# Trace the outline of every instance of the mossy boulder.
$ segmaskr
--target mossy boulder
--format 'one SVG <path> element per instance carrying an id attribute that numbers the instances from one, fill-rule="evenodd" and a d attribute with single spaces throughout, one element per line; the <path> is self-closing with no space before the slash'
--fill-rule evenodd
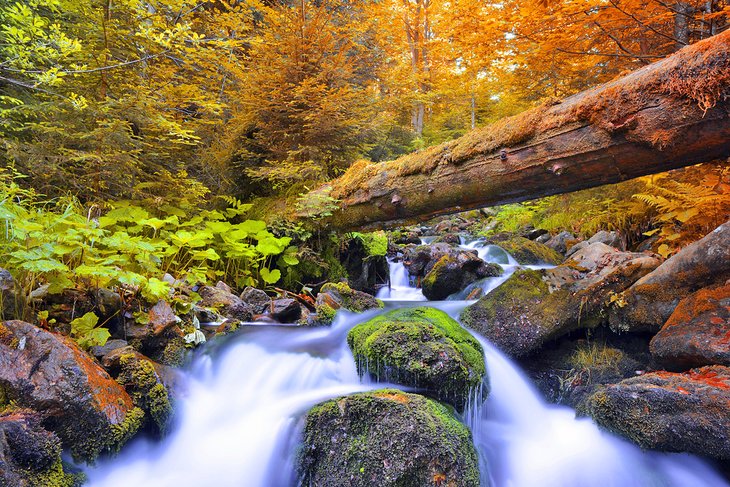
<path id="1" fill-rule="evenodd" d="M 421 284 L 424 296 L 430 300 L 442 300 L 453 294 L 461 291 L 478 280 L 488 277 L 496 277 L 502 274 L 503 270 L 499 265 L 485 262 L 472 252 L 457 252 L 441 257 L 424 277 Z"/>
<path id="2" fill-rule="evenodd" d="M 461 409 L 465 406 L 471 394 L 479 392 L 484 397 L 489 391 L 482 385 L 486 372 L 482 347 L 472 335 L 444 312 L 434 308 L 417 307 L 399 309 L 375 317 L 353 328 L 348 335 L 348 344 L 353 352 L 361 375 L 368 373 L 377 380 L 410 386 Z"/>
<path id="3" fill-rule="evenodd" d="M 340 308 L 355 312 L 362 312 L 371 309 L 383 308 L 383 302 L 369 294 L 364 292 L 351 289 L 347 283 L 343 282 L 337 283 L 328 283 L 323 285 L 317 297 L 316 304 L 319 306 L 326 305 L 335 310 Z"/>
<path id="4" fill-rule="evenodd" d="M 713 364 L 730 366 L 730 283 L 722 285 L 701 289 L 681 301 L 663 327 L 653 338 L 650 345 L 652 354 L 659 363 L 669 370 L 681 370 Z"/>
<path id="5" fill-rule="evenodd" d="M 124 347 L 113 351 L 103 357 L 102 363 L 112 376 L 123 386 L 132 399 L 134 404 L 145 412 L 145 429 L 159 436 L 163 436 L 168 430 L 172 417 L 173 410 L 172 401 L 172 396 L 167 386 L 174 384 L 177 379 L 176 371 L 154 362 L 130 347 Z"/>
<path id="6" fill-rule="evenodd" d="M 42 427 L 40 415 L 30 410 L 7 410 L 0 413 L 0 485 L 10 487 L 76 487 L 81 485 L 84 479 L 84 475 L 71 473 L 66 470 L 61 458 L 61 443 L 58 437 Z"/>
<path id="7" fill-rule="evenodd" d="M 607 310 L 613 297 L 659 265 L 659 259 L 647 255 L 620 251 L 601 243 L 594 243 L 574 255 L 572 259 L 552 269 L 546 270 L 519 269 L 500 286 L 463 311 L 461 318 L 462 323 L 484 335 L 510 356 L 517 357 L 529 355 L 546 343 L 579 328 L 593 328 L 606 322 Z"/>
<path id="8" fill-rule="evenodd" d="M 600 389 L 589 398 L 586 411 L 600 425 L 633 441 L 643 448 L 675 452 L 688 452 L 730 461 L 730 415 L 727 408 L 730 403 L 730 368 L 719 366 L 710 366 L 692 370 L 686 373 L 654 372 L 628 379 Z"/>
<path id="9" fill-rule="evenodd" d="M 557 265 L 561 263 L 564 259 L 560 253 L 544 244 L 519 236 L 503 235 L 499 235 L 489 239 L 488 243 L 496 245 L 500 247 L 510 254 L 519 264 L 526 265 L 535 265 L 542 264 Z"/>
<path id="10" fill-rule="evenodd" d="M 664 262 L 652 272 L 636 282 L 621 295 L 620 306 L 614 306 L 611 310 L 610 323 L 613 328 L 619 331 L 643 331 L 658 332 L 666 322 L 681 300 L 699 289 L 710 286 L 724 284 L 730 277 L 730 221 L 725 223 L 706 236 L 684 248 Z"/>
<path id="11" fill-rule="evenodd" d="M 307 415 L 304 433 L 304 443 L 299 460 L 299 467 L 303 485 L 315 487 L 347 486 L 358 487 L 427 487 L 431 486 L 476 487 L 480 485 L 477 455 L 468 429 L 454 417 L 448 407 L 421 396 L 390 389 L 356 394 L 327 401 L 312 408 Z"/>
<path id="12" fill-rule="evenodd" d="M 67 337 L 50 333 L 25 322 L 17 321 L 0 322 L 0 388 L 8 401 L 12 401 L 19 406 L 33 409 L 42 415 L 44 427 L 58 435 L 75 458 L 82 460 L 92 460 L 105 451 L 115 451 L 138 430 L 144 413 L 133 405 L 132 400 L 122 386 L 116 382 L 94 360 Z"/>

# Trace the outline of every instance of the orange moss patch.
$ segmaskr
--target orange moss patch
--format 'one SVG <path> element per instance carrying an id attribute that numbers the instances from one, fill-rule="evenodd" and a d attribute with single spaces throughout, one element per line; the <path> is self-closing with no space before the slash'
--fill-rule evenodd
<path id="1" fill-rule="evenodd" d="M 700 369 L 694 369 L 686 374 L 693 380 L 701 382 L 713 387 L 721 389 L 730 389 L 730 377 L 726 376 L 719 376 L 718 373 L 710 368 L 704 368 Z"/>
<path id="2" fill-rule="evenodd" d="M 382 398 L 398 402 L 404 404 L 408 404 L 411 400 L 404 394 L 393 392 L 377 392 L 372 394 L 375 397 Z"/>
<path id="3" fill-rule="evenodd" d="M 721 300 L 730 298 L 730 284 L 729 284 L 702 289 L 687 297 L 681 300 L 664 326 L 664 328 L 672 327 L 684 324 L 690 321 L 694 318 L 704 313 L 710 312 L 717 309 Z M 724 324 L 724 319 L 721 323 L 714 323 L 719 325 Z"/>
<path id="4" fill-rule="evenodd" d="M 104 414 L 112 424 L 122 423 L 127 413 L 133 406 L 131 399 L 122 386 L 115 381 L 84 352 L 80 350 L 74 341 L 67 337 L 54 335 L 68 346 L 74 356 L 75 363 L 79 366 L 87 380 L 88 387 L 96 403 L 98 410 Z"/>

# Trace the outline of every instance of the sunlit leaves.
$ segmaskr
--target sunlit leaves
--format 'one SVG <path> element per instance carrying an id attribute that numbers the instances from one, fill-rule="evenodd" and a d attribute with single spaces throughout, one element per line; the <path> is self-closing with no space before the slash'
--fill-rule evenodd
<path id="1" fill-rule="evenodd" d="M 90 312 L 82 316 L 71 321 L 71 337 L 74 338 L 81 348 L 87 349 L 93 346 L 104 346 L 111 335 L 108 330 L 102 326 L 97 327 L 98 318 L 94 313 Z"/>

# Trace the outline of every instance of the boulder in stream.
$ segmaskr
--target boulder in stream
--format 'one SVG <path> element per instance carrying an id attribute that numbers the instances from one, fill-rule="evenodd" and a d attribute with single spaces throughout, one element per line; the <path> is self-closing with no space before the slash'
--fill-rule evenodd
<path id="1" fill-rule="evenodd" d="M 137 431 L 145 414 L 139 409 L 134 407 L 131 399 L 123 387 L 111 378 L 89 355 L 84 352 L 68 337 L 53 334 L 21 321 L 0 322 L 0 390 L 6 401 L 12 401 L 19 406 L 33 409 L 42 415 L 44 427 L 57 434 L 76 459 L 92 460 L 105 451 L 115 451 Z"/>
<path id="2" fill-rule="evenodd" d="M 358 487 L 428 487 L 433 486 L 476 487 L 480 485 L 477 455 L 468 429 L 456 419 L 448 408 L 431 399 L 390 389 L 355 394 L 327 401 L 312 408 L 307 415 L 299 466 L 303 485 L 315 487 L 347 486 Z"/>
<path id="3" fill-rule="evenodd" d="M 83 475 L 73 474 L 65 471 L 61 456 L 61 443 L 58 437 L 42 427 L 40 414 L 29 410 L 9 410 L 0 413 L 0 485 L 10 487 L 77 487 L 83 483 Z"/>
<path id="4" fill-rule="evenodd" d="M 546 270 L 517 270 L 507 281 L 472 305 L 466 308 L 462 314 L 462 323 L 484 335 L 510 356 L 517 357 L 529 355 L 547 342 L 580 328 L 593 328 L 606 321 L 605 312 L 610 303 L 611 297 L 624 290 L 637 280 L 657 267 L 660 261 L 657 257 L 640 253 L 622 252 L 601 243 L 594 243 L 574 254 L 572 258 L 559 266 Z"/>
<path id="5" fill-rule="evenodd" d="M 483 385 L 486 371 L 482 347 L 472 335 L 444 312 L 434 308 L 417 307 L 398 309 L 375 317 L 353 328 L 348 335 L 348 343 L 357 361 L 360 375 L 368 373 L 380 381 L 396 383 L 414 387 L 428 395 L 449 403 L 462 410 L 472 394 L 479 394 L 479 399 L 485 398 L 488 391 Z"/>
<path id="6" fill-rule="evenodd" d="M 657 362 L 670 370 L 684 370 L 694 367 L 716 364 L 730 366 L 730 283 L 719 286 L 702 289 L 683 299 L 675 309 L 667 322 L 651 341 L 651 351 Z"/>
<path id="7" fill-rule="evenodd" d="M 506 234 L 502 234 L 491 237 L 487 243 L 497 245 L 503 249 L 513 257 L 519 264 L 526 265 L 537 265 L 541 264 L 558 265 L 564 260 L 562 255 L 551 247 L 541 243 L 524 237 Z"/>
<path id="8" fill-rule="evenodd" d="M 464 251 L 441 257 L 422 280 L 422 290 L 425 297 L 430 300 L 442 300 L 453 294 L 461 291 L 478 280 L 488 277 L 496 277 L 502 274 L 503 270 L 499 265 L 485 262 L 472 252 Z"/>
<path id="9" fill-rule="evenodd" d="M 691 370 L 687 373 L 653 372 L 601 388 L 588 399 L 587 411 L 598 424 L 633 441 L 643 448 L 675 452 L 687 452 L 730 461 L 730 415 L 727 408 L 730 403 L 730 368 L 719 366 L 710 366 Z"/>
<path id="10" fill-rule="evenodd" d="M 340 309 L 340 308 L 355 312 L 363 312 L 370 309 L 376 309 L 384 307 L 383 302 L 369 294 L 361 291 L 354 290 L 345 282 L 327 283 L 323 285 L 317 297 L 316 302 L 317 306 L 327 305 L 334 310 Z"/>

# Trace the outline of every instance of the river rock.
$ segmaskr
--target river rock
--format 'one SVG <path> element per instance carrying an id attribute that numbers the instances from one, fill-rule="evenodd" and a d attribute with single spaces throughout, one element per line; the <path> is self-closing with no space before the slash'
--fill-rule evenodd
<path id="1" fill-rule="evenodd" d="M 700 290 L 683 299 L 677 306 L 667 322 L 651 341 L 651 352 L 657 361 L 669 370 L 684 370 L 694 367 L 716 364 L 730 366 L 730 283 L 724 285 Z"/>
<path id="2" fill-rule="evenodd" d="M 121 385 L 116 382 L 68 337 L 53 334 L 22 321 L 10 321 L 0 324 L 0 390 L 20 406 L 34 409 L 43 415 L 45 427 L 57 434 L 76 459 L 93 460 L 102 451 L 114 451 L 138 430 L 144 412 L 133 408 L 132 400 Z"/>
<path id="3" fill-rule="evenodd" d="M 456 253 L 442 256 L 422 280 L 422 290 L 425 297 L 430 300 L 442 300 L 453 294 L 463 290 L 470 284 L 486 277 L 496 277 L 502 274 L 503 270 L 499 265 L 485 262 L 474 253 L 468 252 L 456 252 Z"/>
<path id="4" fill-rule="evenodd" d="M 622 381 L 599 390 L 588 399 L 587 411 L 598 424 L 633 441 L 643 448 L 675 452 L 688 452 L 730 461 L 730 416 L 727 411 L 730 400 L 730 368 L 719 366 L 710 366 L 692 370 L 686 373 L 654 372 Z"/>
<path id="5" fill-rule="evenodd" d="M 198 291 L 202 299 L 198 304 L 200 306 L 211 308 L 223 316 L 230 319 L 240 321 L 251 321 L 254 313 L 251 307 L 240 298 L 225 289 L 219 287 L 205 286 Z"/>
<path id="6" fill-rule="evenodd" d="M 316 299 L 316 306 L 319 307 L 326 305 L 335 310 L 340 308 L 355 312 L 362 312 L 371 309 L 378 309 L 384 306 L 383 302 L 367 293 L 351 289 L 347 283 L 341 282 L 337 283 L 327 283 L 323 285 Z"/>
<path id="7" fill-rule="evenodd" d="M 547 342 L 579 328 L 593 328 L 605 322 L 605 312 L 611 298 L 657 267 L 661 261 L 655 256 L 629 252 L 621 252 L 602 243 L 594 243 L 577 253 L 569 260 L 557 267 L 547 270 L 517 270 L 507 281 L 472 305 L 466 308 L 462 314 L 462 323 L 484 335 L 509 355 L 516 357 L 528 355 Z"/>
<path id="8" fill-rule="evenodd" d="M 486 397 L 488 389 L 482 386 L 486 372 L 482 347 L 476 339 L 443 311 L 427 307 L 399 309 L 377 316 L 366 322 L 358 325 L 349 332 L 347 340 L 358 364 L 358 370 L 361 375 L 369 374 L 379 381 L 406 385 L 453 405 L 461 411 L 472 393 L 479 392 L 481 398 Z"/>
<path id="9" fill-rule="evenodd" d="M 487 242 L 499 246 L 512 256 L 519 264 L 526 265 L 537 265 L 541 264 L 558 265 L 564 260 L 562 255 L 546 245 L 529 239 L 524 237 L 502 234 L 490 238 Z"/>
<path id="10" fill-rule="evenodd" d="M 312 408 L 307 415 L 304 433 L 304 442 L 299 459 L 299 468 L 303 485 L 315 487 L 347 486 L 356 487 L 435 487 L 439 486 L 476 487 L 480 486 L 477 455 L 468 429 L 454 417 L 447 407 L 424 397 L 391 389 L 356 394 L 327 401 Z"/>
<path id="11" fill-rule="evenodd" d="M 102 361 L 104 366 L 126 390 L 132 399 L 134 404 L 145 412 L 145 416 L 147 429 L 161 436 L 167 432 L 172 416 L 172 397 L 167 386 L 172 384 L 178 379 L 175 371 L 153 361 L 130 347 L 116 349 L 105 356 Z"/>
<path id="12" fill-rule="evenodd" d="M 11 410 L 0 412 L 0 485 L 10 487 L 76 487 L 82 484 L 83 476 L 65 472 L 61 457 L 61 443 L 58 437 L 42 427 L 40 415 L 29 410 Z"/>
<path id="13" fill-rule="evenodd" d="M 603 243 L 607 245 L 618 249 L 619 250 L 626 250 L 626 243 L 624 239 L 619 232 L 615 231 L 611 231 L 601 230 L 592 236 L 587 242 L 590 244 L 598 242 Z"/>
<path id="14" fill-rule="evenodd" d="M 446 255 L 453 255 L 460 251 L 447 243 L 436 243 L 436 244 L 415 246 L 409 246 L 404 249 L 403 254 L 403 265 L 408 271 L 410 275 L 422 278 L 429 272 L 440 258 Z"/>
<path id="15" fill-rule="evenodd" d="M 265 311 L 266 306 L 270 304 L 271 299 L 265 291 L 248 286 L 243 291 L 240 296 L 240 299 L 248 305 L 252 310 L 254 314 L 259 314 Z"/>
<path id="16" fill-rule="evenodd" d="M 610 324 L 616 331 L 659 331 L 669 318 L 681 299 L 702 288 L 725 283 L 730 277 L 730 222 L 726 222 L 705 237 L 689 245 L 667 260 L 654 271 L 640 279 L 622 294 L 610 311 Z"/>
<path id="17" fill-rule="evenodd" d="M 565 254 L 568 248 L 569 248 L 576 243 L 578 239 L 571 232 L 563 231 L 547 240 L 544 244 L 560 254 Z"/>

